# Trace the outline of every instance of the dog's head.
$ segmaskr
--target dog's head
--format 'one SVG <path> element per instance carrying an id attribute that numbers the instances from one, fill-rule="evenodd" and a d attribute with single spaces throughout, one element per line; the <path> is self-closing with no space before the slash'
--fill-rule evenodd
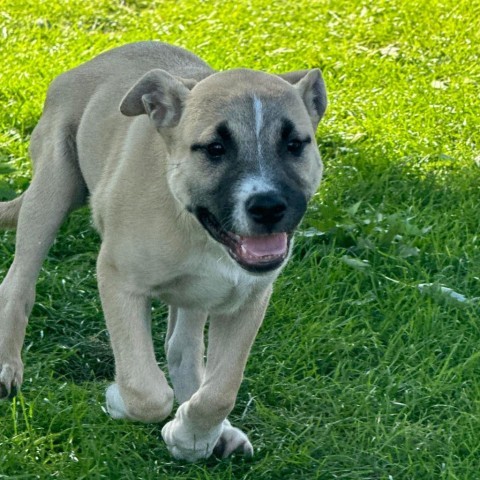
<path id="1" fill-rule="evenodd" d="M 281 266 L 288 256 L 291 235 L 305 213 L 307 202 L 317 189 L 322 173 L 322 165 L 315 139 L 315 130 L 326 108 L 326 92 L 320 71 L 316 69 L 277 76 L 250 70 L 233 70 L 213 74 L 199 82 L 175 77 L 162 70 L 153 70 L 140 79 L 125 96 L 120 107 L 121 112 L 128 116 L 147 114 L 160 134 L 164 136 L 169 150 L 168 169 L 168 180 L 173 195 L 200 223 L 213 239 L 223 245 L 234 260 L 246 270 L 259 273 L 273 270 Z"/>

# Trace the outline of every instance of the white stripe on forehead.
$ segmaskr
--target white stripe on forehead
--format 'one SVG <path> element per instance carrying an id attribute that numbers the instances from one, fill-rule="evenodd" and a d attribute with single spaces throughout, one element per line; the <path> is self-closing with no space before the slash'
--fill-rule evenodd
<path id="1" fill-rule="evenodd" d="M 253 97 L 253 107 L 255 119 L 255 132 L 257 145 L 258 163 L 259 161 L 260 172 L 262 177 L 264 176 L 263 161 L 263 155 L 261 142 L 260 138 L 260 134 L 263 124 L 263 105 L 260 99 L 255 95 Z"/>
<path id="2" fill-rule="evenodd" d="M 255 95 L 254 94 L 253 100 L 255 119 L 256 138 L 258 142 L 260 133 L 263 123 L 263 106 L 261 100 Z"/>

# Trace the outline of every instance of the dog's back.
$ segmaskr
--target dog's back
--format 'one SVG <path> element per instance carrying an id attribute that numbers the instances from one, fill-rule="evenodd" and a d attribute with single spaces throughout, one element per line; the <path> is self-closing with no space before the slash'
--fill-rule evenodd
<path id="1" fill-rule="evenodd" d="M 126 119 L 120 115 L 118 108 L 124 93 L 145 73 L 156 68 L 162 69 L 180 77 L 201 80 L 214 72 L 204 61 L 186 50 L 160 42 L 150 41 L 133 43 L 108 51 L 77 67 L 58 76 L 49 86 L 42 116 L 32 135 L 30 146 L 30 154 L 34 165 L 43 155 L 45 148 L 51 148 L 51 141 L 61 142 L 71 158 L 78 163 L 77 137 L 79 128 L 87 108 L 96 108 L 106 118 L 117 115 L 119 121 Z M 52 129 L 57 133 L 52 136 Z"/>

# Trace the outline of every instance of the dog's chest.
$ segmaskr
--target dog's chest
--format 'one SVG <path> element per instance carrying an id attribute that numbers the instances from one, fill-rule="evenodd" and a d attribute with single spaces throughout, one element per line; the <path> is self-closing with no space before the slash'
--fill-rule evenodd
<path id="1" fill-rule="evenodd" d="M 225 313 L 236 310 L 247 301 L 253 290 L 261 283 L 270 283 L 267 279 L 251 275 L 235 265 L 228 265 L 232 262 L 219 260 L 212 262 L 207 258 L 202 261 L 195 262 L 189 269 L 174 278 L 155 287 L 152 292 L 167 304 L 185 308 L 199 309 L 206 310 L 210 312 Z"/>

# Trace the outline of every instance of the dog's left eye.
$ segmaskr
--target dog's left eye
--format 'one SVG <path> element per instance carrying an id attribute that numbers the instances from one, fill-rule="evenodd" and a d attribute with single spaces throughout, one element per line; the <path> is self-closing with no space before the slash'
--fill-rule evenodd
<path id="1" fill-rule="evenodd" d="M 206 146 L 206 151 L 209 157 L 214 158 L 212 159 L 217 159 L 224 155 L 226 152 L 225 148 L 222 144 L 218 142 L 214 142 Z"/>

